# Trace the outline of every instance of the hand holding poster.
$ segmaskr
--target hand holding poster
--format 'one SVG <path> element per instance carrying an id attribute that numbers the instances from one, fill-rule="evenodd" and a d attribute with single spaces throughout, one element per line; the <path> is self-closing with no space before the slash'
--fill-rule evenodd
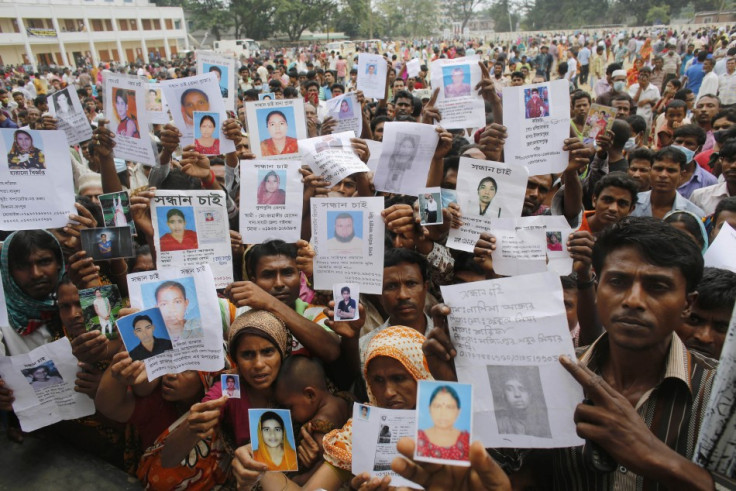
<path id="1" fill-rule="evenodd" d="M 187 370 L 216 371 L 224 367 L 224 358 L 222 340 L 222 321 L 211 270 L 208 264 L 198 266 L 128 274 L 128 284 L 131 306 L 137 309 L 150 309 L 151 312 L 132 314 L 129 322 L 123 321 L 120 333 L 131 354 L 144 361 L 149 382 L 166 373 L 180 373 Z"/>
<path id="2" fill-rule="evenodd" d="M 300 158 L 298 140 L 307 139 L 307 132 L 305 119 L 304 104 L 301 99 L 281 99 L 270 101 L 254 101 L 246 103 L 246 114 L 251 150 L 258 158 L 280 160 L 292 160 Z"/>
<path id="3" fill-rule="evenodd" d="M 65 226 L 69 221 L 69 214 L 76 213 L 72 169 L 68 143 L 65 134 L 61 131 L 46 131 L 15 129 L 0 129 L 0 230 L 24 230 L 56 228 Z"/>
<path id="4" fill-rule="evenodd" d="M 442 115 L 441 125 L 446 129 L 471 128 L 477 128 L 485 126 L 485 105 L 482 97 L 475 88 L 481 80 L 482 76 L 478 57 L 473 56 L 450 59 L 439 59 L 432 62 L 431 79 L 433 89 L 440 89 L 437 100 L 435 104 Z"/>
<path id="5" fill-rule="evenodd" d="M 65 336 L 60 339 L 39 347 L 25 354 L 8 357 L 0 355 L 0 376 L 7 388 L 14 392 L 13 410 L 19 419 L 22 431 L 31 432 L 60 421 L 81 418 L 95 413 L 94 401 L 86 394 L 74 390 L 77 374 L 81 370 L 72 352 L 70 341 Z"/>
<path id="6" fill-rule="evenodd" d="M 276 238 L 289 243 L 294 243 L 301 238 L 301 208 L 303 204 L 303 184 L 300 172 L 301 162 L 294 161 L 243 160 L 240 165 L 241 176 L 240 183 L 240 232 L 244 244 L 260 244 Z"/>
<path id="7" fill-rule="evenodd" d="M 425 124 L 404 122 L 387 122 L 384 126 L 382 153 L 376 171 L 374 181 L 376 190 L 416 196 L 425 187 L 432 159 L 439 140 L 439 136 L 434 126 Z"/>
<path id="8" fill-rule="evenodd" d="M 335 119 L 337 123 L 333 133 L 352 132 L 356 135 L 361 135 L 362 131 L 362 109 L 356 93 L 353 92 L 331 98 L 325 102 L 327 113 L 326 115 Z"/>
<path id="9" fill-rule="evenodd" d="M 137 77 L 126 76 L 105 71 L 103 77 L 105 113 L 109 122 L 108 128 L 116 134 L 114 153 L 117 158 L 154 165 L 157 161 L 154 153 L 154 146 L 150 138 L 149 129 L 150 124 L 146 110 L 145 112 L 147 82 Z"/>
<path id="10" fill-rule="evenodd" d="M 579 446 L 584 442 L 577 436 L 573 416 L 576 406 L 583 398 L 582 388 L 557 361 L 561 354 L 576 359 L 566 317 L 561 284 L 558 276 L 552 272 L 441 287 L 443 298 L 451 310 L 448 320 L 451 338 L 457 353 L 455 363 L 459 382 L 473 383 L 473 434 L 487 448 L 549 448 Z"/>
<path id="11" fill-rule="evenodd" d="M 224 191 L 157 191 L 151 205 L 151 214 L 154 230 L 154 242 L 158 254 L 157 263 L 159 268 L 169 268 L 210 264 L 214 275 L 216 288 L 224 288 L 233 281 L 232 262 L 232 255 L 226 197 Z"/>
<path id="12" fill-rule="evenodd" d="M 312 240 L 316 254 L 314 261 L 314 276 L 315 290 L 331 290 L 333 284 L 342 282 L 359 284 L 363 293 L 381 293 L 383 284 L 384 238 L 385 229 L 381 215 L 384 205 L 383 197 L 369 198 L 311 198 Z"/>
<path id="13" fill-rule="evenodd" d="M 49 98 L 49 113 L 58 120 L 58 128 L 66 134 L 68 145 L 73 145 L 91 139 L 93 131 L 82 106 L 77 93 L 71 86 L 60 90 L 53 93 Z"/>
<path id="14" fill-rule="evenodd" d="M 376 54 L 364 53 L 359 53 L 358 58 L 357 90 L 362 91 L 366 98 L 383 99 L 385 96 L 387 76 L 387 61 L 381 56 Z"/>
<path id="15" fill-rule="evenodd" d="M 568 81 L 563 79 L 545 83 L 503 88 L 503 103 L 504 123 L 507 128 L 509 137 L 504 146 L 505 162 L 512 167 L 521 166 L 527 167 L 530 176 L 562 172 L 568 167 L 568 152 L 562 150 L 564 141 L 570 134 L 570 101 Z"/>
<path id="16" fill-rule="evenodd" d="M 368 172 L 369 168 L 364 164 L 353 150 L 351 140 L 354 136 L 352 132 L 336 133 L 299 141 L 299 149 L 303 156 L 303 162 L 311 167 L 313 172 L 322 176 L 322 178 L 335 185 L 348 176 L 360 172 Z"/>
<path id="17" fill-rule="evenodd" d="M 459 165 L 457 181 L 457 198 L 461 209 L 463 225 L 458 229 L 451 228 L 447 242 L 448 247 L 472 253 L 480 234 L 488 231 L 494 221 L 500 218 L 513 218 L 521 215 L 528 176 L 526 169 L 522 167 L 510 167 L 498 162 L 479 160 L 461 157 Z"/>
<path id="18" fill-rule="evenodd" d="M 227 110 L 234 110 L 236 107 L 235 102 L 235 98 L 237 94 L 235 87 L 236 74 L 235 61 L 233 58 L 222 56 L 210 51 L 202 51 L 198 50 L 194 52 L 197 60 L 197 74 L 213 73 L 216 77 L 221 95 Z"/>

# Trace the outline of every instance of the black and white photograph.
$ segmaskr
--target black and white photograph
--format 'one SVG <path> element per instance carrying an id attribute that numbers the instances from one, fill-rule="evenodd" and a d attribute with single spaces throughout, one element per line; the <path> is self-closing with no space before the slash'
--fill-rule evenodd
<path id="1" fill-rule="evenodd" d="M 499 434 L 526 435 L 547 438 L 551 438 L 551 434 L 546 402 L 541 382 L 538 366 L 520 366 L 488 365 L 487 369 L 490 382 L 496 420 Z"/>
<path id="2" fill-rule="evenodd" d="M 64 381 L 61 375 L 57 369 L 53 361 L 49 360 L 29 369 L 22 370 L 22 372 L 35 392 L 55 385 L 62 384 Z"/>

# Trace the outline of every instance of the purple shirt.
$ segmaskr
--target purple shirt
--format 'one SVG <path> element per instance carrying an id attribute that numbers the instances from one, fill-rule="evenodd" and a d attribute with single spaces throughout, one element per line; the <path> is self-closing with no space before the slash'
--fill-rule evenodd
<path id="1" fill-rule="evenodd" d="M 689 200 L 691 194 L 697 189 L 713 185 L 718 183 L 718 179 L 713 175 L 705 170 L 699 165 L 696 163 L 694 172 L 690 179 L 685 183 L 678 187 L 677 192 Z"/>

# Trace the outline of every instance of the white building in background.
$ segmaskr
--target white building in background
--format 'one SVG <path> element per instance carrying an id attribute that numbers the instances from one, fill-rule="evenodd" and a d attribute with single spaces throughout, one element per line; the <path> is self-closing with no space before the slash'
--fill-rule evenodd
<path id="1" fill-rule="evenodd" d="M 183 9 L 179 7 L 158 7 L 145 0 L 0 0 L 0 65 L 31 64 L 35 69 L 39 65 L 77 66 L 77 60 L 89 56 L 95 64 L 110 61 L 122 61 L 133 62 L 139 59 L 149 62 L 149 54 L 154 53 L 163 58 L 170 58 L 180 51 L 190 49 Z"/>

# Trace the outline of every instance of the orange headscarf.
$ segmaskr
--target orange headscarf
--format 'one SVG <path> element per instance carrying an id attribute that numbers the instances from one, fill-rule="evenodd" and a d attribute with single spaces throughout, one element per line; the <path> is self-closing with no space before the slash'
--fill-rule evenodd
<path id="1" fill-rule="evenodd" d="M 297 458 L 296 453 L 290 444 L 286 434 L 286 427 L 281 417 L 276 412 L 268 411 L 262 414 L 258 424 L 258 428 L 257 432 L 258 438 L 258 448 L 254 452 L 254 459 L 267 465 L 269 470 L 274 471 L 293 471 L 298 470 Z M 261 426 L 263 421 L 274 419 L 281 424 L 282 430 L 282 435 L 283 457 L 281 461 L 278 465 L 274 463 L 269 453 L 268 448 L 263 439 Z"/>

